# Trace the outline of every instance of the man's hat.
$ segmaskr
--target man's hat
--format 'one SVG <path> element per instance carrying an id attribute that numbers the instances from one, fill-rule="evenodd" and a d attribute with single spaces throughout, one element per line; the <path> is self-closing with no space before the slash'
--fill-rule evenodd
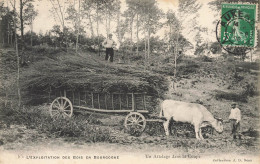
<path id="1" fill-rule="evenodd" d="M 234 106 L 232 105 L 236 105 L 236 103 L 234 101 L 231 105 Z"/>

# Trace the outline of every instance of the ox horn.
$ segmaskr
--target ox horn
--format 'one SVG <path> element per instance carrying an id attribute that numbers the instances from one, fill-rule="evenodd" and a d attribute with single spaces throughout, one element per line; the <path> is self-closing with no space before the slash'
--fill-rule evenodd
<path id="1" fill-rule="evenodd" d="M 217 120 L 223 122 L 223 119 L 218 117 L 213 117 Z"/>

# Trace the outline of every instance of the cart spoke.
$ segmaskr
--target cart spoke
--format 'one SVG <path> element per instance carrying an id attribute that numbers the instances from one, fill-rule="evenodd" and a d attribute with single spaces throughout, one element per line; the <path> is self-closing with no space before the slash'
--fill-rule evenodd
<path id="1" fill-rule="evenodd" d="M 143 122 L 145 121 L 141 120 L 139 121 L 137 122 L 139 123 Z"/>
<path id="2" fill-rule="evenodd" d="M 70 115 L 64 112 L 63 114 L 65 119 L 66 118 L 70 117 Z"/>
<path id="3" fill-rule="evenodd" d="M 58 107 L 56 104 L 51 107 L 54 109 L 56 109 L 54 108 L 59 109 L 59 105 Z"/>
<path id="4" fill-rule="evenodd" d="M 59 108 L 52 108 L 52 111 L 59 111 Z"/>
<path id="5" fill-rule="evenodd" d="M 51 112 L 55 114 L 55 113 L 59 113 L 59 111 L 57 110 L 52 110 Z"/>
<path id="6" fill-rule="evenodd" d="M 135 121 L 127 120 L 127 122 L 129 122 L 133 123 Z"/>
<path id="7" fill-rule="evenodd" d="M 60 98 L 61 102 L 61 106 L 63 106 L 63 98 Z"/>
<path id="8" fill-rule="evenodd" d="M 58 103 L 58 107 L 59 106 L 61 105 L 59 101 L 58 100 L 54 101 Z"/>
<path id="9" fill-rule="evenodd" d="M 54 117 L 58 118 L 59 114 L 59 112 L 55 113 L 52 117 L 54 118 Z"/>
<path id="10" fill-rule="evenodd" d="M 63 105 L 64 110 L 65 108 L 65 107 L 67 103 L 67 102 L 66 100 L 64 104 Z"/>
<path id="11" fill-rule="evenodd" d="M 70 108 L 70 103 L 68 106 L 64 107 L 64 110 L 68 108 L 69 106 Z"/>
<path id="12" fill-rule="evenodd" d="M 136 117 L 135 119 L 132 115 L 131 117 L 134 122 L 136 119 Z"/>
<path id="13" fill-rule="evenodd" d="M 72 114 L 71 113 L 70 109 L 69 112 L 67 109 L 66 112 L 64 109 L 64 113 L 68 114 Z"/>
<path id="14" fill-rule="evenodd" d="M 143 125 L 137 124 L 136 123 L 137 126 L 142 127 L 143 127 Z"/>
<path id="15" fill-rule="evenodd" d="M 65 115 L 63 116 L 70 117 L 69 114 L 68 115 L 65 111 L 63 114 Z"/>

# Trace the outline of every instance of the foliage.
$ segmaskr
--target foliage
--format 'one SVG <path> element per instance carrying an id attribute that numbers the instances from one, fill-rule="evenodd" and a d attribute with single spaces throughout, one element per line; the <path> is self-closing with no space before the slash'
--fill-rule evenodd
<path id="1" fill-rule="evenodd" d="M 193 13 L 199 10 L 202 6 L 201 4 L 196 1 L 198 0 L 180 0 L 179 3 L 179 11 L 181 11 L 183 13 L 190 14 L 188 13 Z"/>
<path id="2" fill-rule="evenodd" d="M 33 21 L 38 14 L 38 11 L 36 11 L 33 4 L 31 3 L 33 2 L 28 3 L 28 1 L 25 7 L 23 16 L 24 18 L 24 23 L 25 25 L 29 25 L 32 26 Z"/>
<path id="3" fill-rule="evenodd" d="M 14 39 L 15 37 L 14 20 L 15 18 L 17 23 L 17 17 L 15 17 L 15 15 L 14 11 L 9 11 L 11 10 L 7 7 L 2 6 L 5 4 L 1 4 L 0 7 L 1 18 L 0 31 L 0 38 L 2 38 L 2 46 L 9 46 L 13 44 L 15 39 Z"/>
<path id="4" fill-rule="evenodd" d="M 199 45 L 197 45 L 195 50 L 194 55 L 204 55 L 201 53 L 205 52 L 203 51 L 207 49 L 207 44 L 203 43 L 205 44 Z"/>
<path id="5" fill-rule="evenodd" d="M 239 93 L 232 93 L 234 92 L 228 93 L 230 92 L 217 91 L 216 95 L 215 93 L 215 98 L 218 100 L 224 99 L 233 101 L 238 102 L 246 102 L 244 103 L 248 102 L 248 97 L 251 97 L 259 95 L 259 91 L 258 91 L 256 86 L 254 86 L 256 85 L 252 83 L 248 83 L 244 86 L 243 87 L 243 91 Z"/>
<path id="6" fill-rule="evenodd" d="M 260 68 L 260 66 L 258 62 L 240 62 L 236 64 L 236 68 L 242 67 L 244 71 L 250 72 L 250 70 L 259 70 Z"/>
<path id="7" fill-rule="evenodd" d="M 164 43 L 162 39 L 160 39 L 157 35 L 156 37 L 152 36 L 150 39 L 150 52 L 157 51 L 157 52 L 159 51 L 163 51 L 163 47 Z M 139 45 L 139 49 L 140 51 L 144 51 L 145 49 L 145 44 L 146 44 L 148 44 L 144 42 L 147 40 L 144 39 L 140 41 Z M 146 46 L 147 49 L 147 45 Z"/>
<path id="8" fill-rule="evenodd" d="M 210 50 L 213 54 L 217 54 L 221 53 L 222 48 L 221 47 L 219 42 L 215 42 L 210 45 Z"/>
<path id="9" fill-rule="evenodd" d="M 179 51 L 182 51 L 191 47 L 192 47 L 192 44 L 181 34 L 173 33 L 170 39 L 170 47 L 171 45 L 173 49 L 174 47 L 178 46 Z M 177 40 L 178 38 L 178 42 L 177 44 Z"/>
<path id="10" fill-rule="evenodd" d="M 0 112 L 9 117 L 3 118 L 5 122 L 13 124 L 25 125 L 28 129 L 36 129 L 40 132 L 47 134 L 47 136 L 52 137 L 75 137 L 83 139 L 87 142 L 104 142 L 110 140 L 110 131 L 106 128 L 98 127 L 94 125 L 89 122 L 90 117 L 82 116 L 75 116 L 69 119 L 60 119 L 54 120 L 49 116 L 46 115 L 46 108 L 41 108 L 45 106 L 36 106 L 28 108 L 28 106 L 22 110 L 16 110 L 7 108 L 3 108 Z"/>
<path id="11" fill-rule="evenodd" d="M 45 42 L 49 43 L 48 42 L 47 40 L 45 41 L 43 37 L 42 39 L 44 40 L 40 40 L 38 36 L 35 32 L 27 32 L 26 34 L 25 32 L 24 38 L 24 42 L 28 45 L 30 45 L 31 41 L 32 38 L 32 46 L 39 45 L 41 44 L 41 41 Z"/>
<path id="12" fill-rule="evenodd" d="M 242 94 L 246 96 L 252 97 L 260 94 L 259 93 L 259 92 L 255 84 L 253 83 L 248 83 L 250 84 L 246 84 L 243 88 L 244 88 L 244 90 Z"/>
<path id="13" fill-rule="evenodd" d="M 199 58 L 200 61 L 205 62 L 213 62 L 213 59 L 205 55 L 201 56 Z"/>
<path id="14" fill-rule="evenodd" d="M 192 74 L 197 72 L 200 67 L 200 65 L 194 61 L 191 60 L 187 58 L 188 59 L 183 58 L 179 63 L 178 67 L 177 65 L 178 74 L 179 76 L 183 75 L 187 75 Z"/>
<path id="15" fill-rule="evenodd" d="M 216 100 L 220 100 L 224 99 L 237 102 L 242 102 L 246 103 L 248 101 L 247 96 L 246 96 L 242 93 L 231 93 L 220 91 L 222 92 L 218 91 L 217 92 L 215 95 Z"/>

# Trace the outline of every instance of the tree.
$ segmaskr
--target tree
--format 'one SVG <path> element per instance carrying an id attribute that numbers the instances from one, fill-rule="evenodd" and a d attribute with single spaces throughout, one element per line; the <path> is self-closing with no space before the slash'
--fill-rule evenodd
<path id="1" fill-rule="evenodd" d="M 14 19 L 17 19 L 16 14 L 15 16 L 14 10 L 10 10 L 9 7 L 4 7 L 4 4 L 1 4 L 0 7 L 1 18 L 0 19 L 0 38 L 2 38 L 2 44 L 3 46 L 8 45 L 13 45 L 13 41 L 15 40 L 14 36 L 15 37 L 14 23 Z M 16 21 L 17 23 L 17 20 Z"/>
<path id="2" fill-rule="evenodd" d="M 88 25 L 90 26 L 91 37 L 94 37 L 95 33 L 94 35 L 94 30 L 92 20 L 94 16 L 95 15 L 91 12 L 94 10 L 94 4 L 92 0 L 83 0 L 82 9 L 83 7 L 82 14 L 82 15 L 87 17 L 88 21 Z"/>
<path id="3" fill-rule="evenodd" d="M 104 0 L 103 3 L 104 7 L 103 11 L 105 15 L 105 20 L 106 32 L 107 36 L 110 34 L 111 30 L 111 20 L 114 18 L 116 18 L 117 11 L 120 11 L 120 1 L 118 0 Z"/>
<path id="4" fill-rule="evenodd" d="M 21 44 L 20 42 L 22 49 L 22 50 L 20 54 L 21 62 L 22 63 L 24 63 L 24 57 L 23 53 L 24 49 L 24 28 L 26 21 L 26 17 L 24 16 L 25 14 L 25 9 L 27 9 L 29 4 L 35 1 L 33 0 L 19 0 L 19 6 L 20 4 L 19 8 L 20 6 L 19 13 L 20 26 L 21 38 Z M 10 1 L 12 6 L 16 9 L 14 3 L 17 1 L 11 2 L 13 1 Z M 18 22 L 16 21 L 15 21 L 16 23 Z M 18 26 L 16 25 L 15 25 L 16 27 Z M 16 12 L 15 9 L 14 11 Z"/>
<path id="5" fill-rule="evenodd" d="M 27 18 L 23 15 L 25 15 L 25 9 L 32 7 L 32 4 L 31 3 L 35 1 L 33 0 L 20 0 L 20 16 L 19 14 L 20 22 L 20 26 L 21 36 L 22 48 L 24 45 L 23 46 L 24 42 L 24 32 L 25 18 Z"/>
<path id="6" fill-rule="evenodd" d="M 196 36 L 199 31 L 198 19 L 199 15 L 198 10 L 203 6 L 196 0 L 179 0 L 179 4 L 178 9 L 179 17 L 178 17 L 181 23 L 180 25 L 180 29 L 182 29 L 180 33 L 183 32 L 184 32 L 186 38 L 190 40 L 189 41 L 193 43 L 196 42 Z M 193 48 L 195 49 L 196 48 L 196 44 L 193 44 Z"/>
<path id="7" fill-rule="evenodd" d="M 22 99 L 21 95 L 20 82 L 20 59 L 18 47 L 17 31 L 17 21 L 16 16 L 17 18 L 16 5 L 16 0 L 13 0 L 13 2 L 11 2 L 11 4 L 13 7 L 13 12 L 14 14 L 12 18 L 14 23 L 15 45 L 16 58 L 17 62 L 17 87 L 18 103 L 18 109 L 20 109 L 21 105 L 21 97 Z"/>
<path id="8" fill-rule="evenodd" d="M 126 42 L 130 43 L 131 47 L 131 50 L 133 50 L 133 23 L 135 15 L 135 11 L 130 9 L 128 5 L 128 7 L 127 9 L 123 14 L 124 19 L 125 17 L 125 21 L 124 24 L 129 28 L 126 28 L 126 32 L 129 32 L 130 34 L 130 42 L 129 40 Z"/>
<path id="9" fill-rule="evenodd" d="M 137 47 L 136 52 L 138 55 L 139 51 L 139 27 L 140 25 L 139 20 L 140 22 L 139 18 L 141 10 L 142 10 L 141 5 L 141 0 L 126 0 L 127 7 L 126 14 L 128 14 L 130 17 L 131 34 L 131 41 L 132 39 L 132 29 L 134 18 L 135 16 L 136 18 L 136 40 L 137 38 L 136 44 L 137 42 L 136 47 Z"/>
<path id="10" fill-rule="evenodd" d="M 78 0 L 77 4 L 76 1 L 77 0 L 74 0 L 74 3 L 70 5 L 67 9 L 68 16 L 67 16 L 66 20 L 69 20 L 73 25 L 76 37 L 76 45 L 75 43 L 76 49 L 76 54 L 78 50 L 78 43 L 80 31 L 81 25 L 81 21 L 83 17 L 81 13 L 81 0 Z M 78 9 L 75 8 L 77 8 L 76 5 L 78 5 Z"/>
<path id="11" fill-rule="evenodd" d="M 67 41 L 68 43 L 67 37 L 68 39 L 67 35 L 65 38 L 67 27 L 66 29 L 65 22 L 65 17 L 67 5 L 68 5 L 66 0 L 60 1 L 62 0 L 48 0 L 51 2 L 52 6 L 51 13 L 52 11 L 54 19 L 58 20 L 58 21 L 60 24 L 62 29 L 61 29 L 64 36 L 60 38 L 64 39 L 66 39 L 61 42 L 65 42 L 66 46 L 66 50 L 68 46 Z"/>
<path id="12" fill-rule="evenodd" d="M 119 8 L 117 11 L 117 20 L 116 33 L 118 40 L 120 44 L 121 45 L 122 45 L 122 41 L 127 30 L 128 25 L 127 21 L 123 21 L 121 18 L 121 13 Z"/>
<path id="13" fill-rule="evenodd" d="M 36 11 L 33 4 L 31 3 L 29 3 L 25 9 L 24 12 L 24 21 L 26 25 L 29 25 L 31 34 L 31 47 L 32 45 L 32 40 L 33 26 L 33 22 L 35 18 L 38 14 L 38 11 Z"/>
<path id="14" fill-rule="evenodd" d="M 67 50 L 68 44 L 69 34 L 70 32 L 68 28 L 66 27 L 65 26 L 62 31 L 61 28 L 59 25 L 54 25 L 52 30 L 51 31 L 55 37 L 54 41 L 56 46 L 58 45 L 60 47 L 65 47 Z"/>
<path id="15" fill-rule="evenodd" d="M 98 44 L 97 42 L 98 46 L 98 53 L 100 57 L 100 39 L 101 37 L 99 33 L 99 29 L 100 21 L 102 20 L 102 16 L 101 14 L 104 10 L 104 6 L 105 0 L 91 0 L 91 2 L 93 6 L 93 7 L 95 10 L 95 14 L 94 19 L 96 22 L 96 30 L 98 41 L 97 39 Z"/>
<path id="16" fill-rule="evenodd" d="M 150 55 L 149 55 L 151 50 L 150 49 L 150 40 L 151 34 L 156 32 L 156 31 L 161 25 L 159 22 L 159 21 L 163 15 L 162 11 L 159 9 L 157 5 L 155 0 L 142 0 L 140 4 L 140 9 L 141 7 L 140 14 L 140 18 L 141 22 L 143 22 L 144 31 L 148 34 L 146 35 L 147 39 L 147 57 L 148 59 Z"/>

